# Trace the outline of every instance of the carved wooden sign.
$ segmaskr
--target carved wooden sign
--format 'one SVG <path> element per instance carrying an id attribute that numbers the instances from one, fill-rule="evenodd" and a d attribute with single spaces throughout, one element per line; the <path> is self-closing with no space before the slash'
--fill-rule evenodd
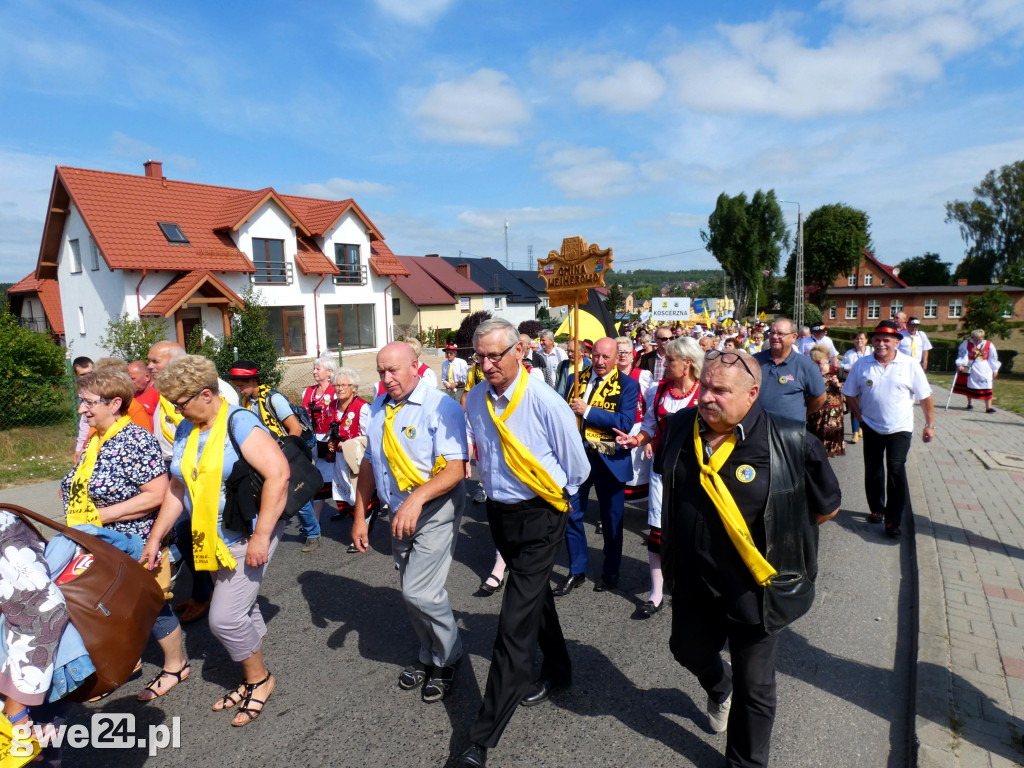
<path id="1" fill-rule="evenodd" d="M 588 245 L 581 235 L 563 239 L 561 252 L 551 250 L 546 258 L 538 260 L 539 276 L 544 279 L 549 297 L 549 306 L 561 306 L 587 303 L 587 289 L 605 286 L 605 273 L 612 268 L 613 252 L 611 248 L 602 249 L 596 244 Z"/>

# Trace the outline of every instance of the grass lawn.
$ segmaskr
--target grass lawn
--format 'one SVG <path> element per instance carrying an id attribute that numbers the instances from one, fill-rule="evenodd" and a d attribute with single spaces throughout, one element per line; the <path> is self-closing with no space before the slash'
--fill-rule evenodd
<path id="1" fill-rule="evenodd" d="M 993 407 L 1010 411 L 1024 415 L 1024 376 L 1017 374 L 1007 374 L 996 378 L 993 388 L 994 392 Z M 936 409 L 940 410 L 945 406 L 952 384 L 953 374 L 946 374 L 928 373 L 928 378 L 932 386 Z M 950 402 L 950 408 L 963 409 L 966 405 L 966 398 L 961 395 L 954 394 Z M 975 409 L 981 408 L 980 401 L 975 401 Z"/>
<path id="2" fill-rule="evenodd" d="M 0 489 L 62 478 L 71 467 L 75 436 L 72 425 L 66 423 L 40 427 L 18 427 L 0 432 Z"/>

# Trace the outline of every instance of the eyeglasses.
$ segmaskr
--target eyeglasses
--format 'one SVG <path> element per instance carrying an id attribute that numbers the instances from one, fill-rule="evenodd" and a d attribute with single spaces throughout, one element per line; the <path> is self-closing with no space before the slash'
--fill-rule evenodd
<path id="1" fill-rule="evenodd" d="M 198 392 L 193 395 L 183 402 L 179 403 L 173 404 L 173 407 L 175 411 L 180 413 L 194 398 L 198 396 L 202 392 Z"/>
<path id="2" fill-rule="evenodd" d="M 500 363 L 502 359 L 519 341 L 515 342 L 500 353 L 496 354 L 484 354 L 477 352 L 477 356 L 480 361 L 486 360 L 492 364 L 496 364 Z"/>
<path id="3" fill-rule="evenodd" d="M 111 399 L 105 398 L 99 398 L 95 400 L 90 400 L 79 397 L 77 401 L 79 405 L 84 405 L 91 409 L 99 403 L 109 404 L 111 401 Z"/>
<path id="4" fill-rule="evenodd" d="M 674 337 L 670 335 L 671 336 L 656 336 L 655 339 L 660 342 L 665 341 L 663 342 L 671 341 Z"/>
<path id="5" fill-rule="evenodd" d="M 738 361 L 752 378 L 756 378 L 744 360 L 742 356 L 734 352 L 726 351 L 710 350 L 705 353 L 705 360 L 710 361 L 721 358 L 723 364 L 733 366 Z"/>
<path id="6" fill-rule="evenodd" d="M 620 350 L 618 351 L 617 352 L 617 356 L 622 357 L 626 356 L 630 356 L 633 354 L 631 351 L 625 350 Z"/>
<path id="7" fill-rule="evenodd" d="M 797 335 L 797 332 L 793 331 L 789 332 L 784 332 L 773 329 L 769 331 L 769 336 L 780 336 L 793 335 Z"/>

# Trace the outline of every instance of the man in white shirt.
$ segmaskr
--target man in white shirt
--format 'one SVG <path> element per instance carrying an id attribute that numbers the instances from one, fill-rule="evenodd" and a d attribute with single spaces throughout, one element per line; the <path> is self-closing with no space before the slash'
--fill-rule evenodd
<path id="1" fill-rule="evenodd" d="M 886 536 L 898 538 L 907 495 L 905 465 L 913 433 L 914 420 L 913 405 L 915 396 L 920 400 L 926 423 L 922 435 L 923 442 L 930 442 L 934 437 L 934 404 L 930 386 L 921 367 L 908 356 L 898 351 L 901 337 L 894 321 L 880 322 L 873 333 L 872 344 L 875 354 L 859 359 L 851 368 L 842 391 L 851 414 L 861 422 L 864 435 L 865 489 L 870 511 L 869 523 L 881 523 L 884 517 Z"/>
<path id="2" fill-rule="evenodd" d="M 543 358 L 544 366 L 544 374 L 546 382 L 551 386 L 555 386 L 555 378 L 559 363 L 560 363 L 568 358 L 566 351 L 556 346 L 553 332 L 547 329 L 541 331 L 539 335 L 540 341 L 540 347 L 537 353 Z"/>
<path id="3" fill-rule="evenodd" d="M 452 343 L 445 347 L 445 359 L 442 364 L 441 385 L 446 392 L 457 400 L 461 398 L 461 392 L 465 387 L 468 371 L 467 362 L 457 357 L 458 347 Z"/>
<path id="4" fill-rule="evenodd" d="M 928 362 L 928 353 L 932 346 L 926 334 L 919 330 L 920 320 L 916 317 L 910 317 L 906 329 L 902 334 L 902 338 L 899 344 L 899 351 L 910 356 L 926 370 Z"/>
<path id="5" fill-rule="evenodd" d="M 801 348 L 798 351 L 802 354 L 809 355 L 811 349 L 817 346 L 825 346 L 829 351 L 829 360 L 831 365 L 836 365 L 838 357 L 838 351 L 830 337 L 827 336 L 828 326 L 824 323 L 820 323 L 811 327 L 812 336 L 800 339 Z"/>

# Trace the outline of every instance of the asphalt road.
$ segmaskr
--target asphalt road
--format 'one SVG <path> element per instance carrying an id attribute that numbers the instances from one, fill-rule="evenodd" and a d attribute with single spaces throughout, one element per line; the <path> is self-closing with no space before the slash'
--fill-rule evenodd
<path id="1" fill-rule="evenodd" d="M 465 734 L 479 707 L 501 595 L 482 597 L 476 588 L 491 566 L 493 550 L 482 505 L 468 504 L 448 583 L 449 593 L 469 650 L 450 698 L 432 706 L 396 686 L 398 672 L 415 657 L 415 642 L 399 595 L 386 526 L 378 526 L 371 535 L 372 551 L 365 555 L 346 555 L 348 522 L 326 522 L 323 547 L 303 555 L 296 525 L 291 523 L 264 584 L 260 604 L 269 627 L 264 653 L 278 684 L 262 718 L 241 730 L 230 727 L 230 715 L 210 712 L 212 703 L 242 676 L 202 622 L 187 627 L 187 649 L 193 665 L 191 678 L 156 703 L 140 704 L 133 698 L 160 663 L 154 646 L 147 651 L 144 674 L 101 703 L 74 707 L 71 722 L 87 723 L 93 713 L 132 713 L 138 734 L 179 717 L 180 745 L 149 758 L 147 749 L 67 749 L 65 766 L 250 766 L 268 764 L 380 767 L 442 766 L 465 746 Z M 779 703 L 770 764 L 780 767 L 907 766 L 907 710 L 913 613 L 908 579 L 909 530 L 900 545 L 884 540 L 880 527 L 868 525 L 860 478 L 862 461 L 859 444 L 833 463 L 844 489 L 844 506 L 836 520 L 822 527 L 817 601 L 811 612 L 785 631 L 779 654 Z M 725 736 L 710 733 L 703 710 L 706 698 L 693 677 L 675 663 L 668 651 L 669 609 L 646 621 L 630 619 L 645 595 L 648 562 L 643 539 L 647 509 L 629 509 L 621 588 L 616 593 L 593 593 L 590 582 L 557 603 L 574 666 L 575 686 L 544 705 L 518 711 L 488 762 L 494 766 L 721 766 Z M 601 555 L 591 539 L 591 576 L 599 574 Z M 567 572 L 567 555 L 556 566 L 557 580 Z"/>

